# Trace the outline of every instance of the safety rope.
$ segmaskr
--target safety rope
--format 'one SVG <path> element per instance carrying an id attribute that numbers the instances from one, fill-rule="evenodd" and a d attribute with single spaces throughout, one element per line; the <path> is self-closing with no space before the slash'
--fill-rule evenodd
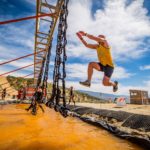
<path id="1" fill-rule="evenodd" d="M 0 65 L 4 65 L 11 62 L 25 58 L 30 56 L 38 54 L 45 51 L 46 50 L 42 50 L 40 51 L 26 55 L 13 59 L 2 63 L 0 63 Z"/>
<path id="2" fill-rule="evenodd" d="M 12 73 L 23 69 L 34 65 L 34 64 L 38 64 L 42 62 L 38 62 L 36 63 L 30 64 L 26 66 L 13 70 L 5 73 L 1 74 L 0 75 L 1 76 L 7 75 Z"/>
<path id="3" fill-rule="evenodd" d="M 59 20 L 58 31 L 57 39 L 56 54 L 54 67 L 53 78 L 53 82 L 52 95 L 50 99 L 48 101 L 46 105 L 50 107 L 54 107 L 55 110 L 60 112 L 64 117 L 67 117 L 66 99 L 65 84 L 66 73 L 65 68 L 65 63 L 67 59 L 66 50 L 67 39 L 66 38 L 67 23 L 68 9 L 68 4 L 69 0 L 64 0 L 64 4 L 62 6 L 62 10 L 60 14 Z M 63 105 L 62 107 L 60 104 L 60 99 L 62 99 Z M 62 88 L 59 87 L 62 86 Z M 61 73 L 62 70 L 62 75 Z M 61 86 L 60 84 L 61 82 Z"/>
<path id="4" fill-rule="evenodd" d="M 50 16 L 55 17 L 56 14 L 54 13 L 50 13 L 52 14 L 43 14 L 32 16 L 30 16 L 22 18 L 10 20 L 5 21 L 1 21 L 0 24 L 1 25 L 12 23 L 18 22 L 26 20 L 34 19 L 42 17 Z"/>

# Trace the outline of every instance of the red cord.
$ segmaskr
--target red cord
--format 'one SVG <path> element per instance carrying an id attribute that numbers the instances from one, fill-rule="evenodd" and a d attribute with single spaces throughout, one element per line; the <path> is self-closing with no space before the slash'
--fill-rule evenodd
<path id="1" fill-rule="evenodd" d="M 22 67 L 8 72 L 1 74 L 0 75 L 1 76 L 2 76 L 15 72 L 19 70 L 21 70 L 28 67 L 35 65 L 33 64 L 38 64 L 42 62 L 38 62 L 36 63 L 35 63 Z"/>
<path id="2" fill-rule="evenodd" d="M 2 63 L 0 63 L 0 65 L 3 65 L 17 60 L 28 57 L 34 55 L 35 55 L 44 51 L 46 50 L 42 50 L 42 51 L 37 52 L 23 56 L 10 60 Z"/>
<path id="3" fill-rule="evenodd" d="M 17 19 L 4 21 L 0 22 L 0 26 L 1 25 L 12 23 L 26 20 L 35 19 L 40 17 L 44 17 L 48 16 L 55 17 L 55 13 L 50 13 L 52 14 L 44 14 L 33 16 L 26 17 Z"/>

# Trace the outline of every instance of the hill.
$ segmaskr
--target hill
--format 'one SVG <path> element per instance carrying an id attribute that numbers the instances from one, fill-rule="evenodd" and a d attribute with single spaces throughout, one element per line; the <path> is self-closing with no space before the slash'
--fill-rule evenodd
<path id="1" fill-rule="evenodd" d="M 114 101 L 115 99 L 116 98 L 121 97 L 125 97 L 126 98 L 126 102 L 129 103 L 130 102 L 129 98 L 130 99 L 128 95 L 119 95 L 104 93 L 98 92 L 86 91 L 80 90 L 80 92 L 85 93 L 91 96 L 96 98 L 101 99 L 104 101 L 108 101 L 109 100 Z"/>
<path id="2" fill-rule="evenodd" d="M 33 86 L 34 81 L 33 78 L 26 78 L 11 76 L 6 76 L 8 77 L 3 77 L 5 80 L 5 82 L 8 82 L 12 89 L 13 88 L 16 92 L 16 93 L 13 94 L 17 95 L 17 92 L 20 88 L 24 87 Z M 106 101 L 107 100 L 102 100 L 101 98 L 90 95 L 88 93 L 84 93 L 81 91 L 74 91 L 75 98 L 74 96 L 74 98 L 76 102 L 81 102 L 100 103 L 100 102 L 105 103 Z M 48 83 L 48 87 L 47 91 L 48 93 L 48 97 L 50 97 L 52 93 L 52 83 Z M 69 100 L 69 89 L 66 88 L 66 96 L 68 102 Z M 9 94 L 9 90 L 7 93 Z"/>
<path id="3" fill-rule="evenodd" d="M 8 93 L 6 97 L 6 99 L 9 99 L 13 97 L 13 95 L 17 95 L 17 91 L 10 83 L 7 79 L 6 77 L 0 77 L 0 99 L 1 97 L 2 90 L 6 88 L 6 90 Z"/>

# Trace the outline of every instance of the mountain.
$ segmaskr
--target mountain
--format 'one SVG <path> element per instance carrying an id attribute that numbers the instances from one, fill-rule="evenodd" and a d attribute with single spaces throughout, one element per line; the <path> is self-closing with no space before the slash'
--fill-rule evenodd
<path id="1" fill-rule="evenodd" d="M 126 102 L 129 103 L 130 101 L 130 100 L 129 96 L 125 95 L 120 95 L 110 94 L 106 93 L 96 92 L 89 91 L 79 90 L 81 93 L 85 93 L 91 96 L 95 97 L 99 99 L 106 100 L 113 100 L 113 102 L 115 98 L 121 97 L 125 97 L 126 98 Z"/>
<path id="2" fill-rule="evenodd" d="M 14 94 L 12 95 L 17 95 L 18 93 L 17 91 L 22 88 L 24 87 L 28 87 L 29 86 L 33 87 L 34 80 L 32 79 L 34 78 L 25 78 L 12 76 L 9 76 L 5 77 L 5 80 L 2 80 L 2 78 L 0 78 L 0 84 L 7 83 L 7 86 L 9 86 L 15 90 L 17 92 Z M 94 96 L 86 94 L 87 93 L 82 93 L 79 91 L 74 91 L 74 96 L 75 94 L 74 100 L 77 102 L 83 102 L 98 103 L 100 102 L 105 103 L 106 101 L 100 99 Z M 52 83 L 48 83 L 47 93 L 48 93 L 47 97 L 50 98 L 52 93 Z M 68 101 L 70 97 L 70 91 L 67 87 L 66 89 L 66 101 Z M 7 95 L 10 95 L 12 98 L 11 92 L 13 91 L 7 90 Z M 1 91 L 1 85 L 0 86 L 0 93 Z M 3 89 L 4 87 L 4 86 L 2 87 Z"/>
<path id="3" fill-rule="evenodd" d="M 115 98 L 120 97 L 125 97 L 127 102 L 127 103 L 131 101 L 129 101 L 129 96 L 121 95 L 117 95 L 104 93 L 88 91 L 80 90 L 76 91 L 74 91 L 75 97 L 75 101 L 78 102 L 90 102 L 97 103 L 101 102 L 104 103 L 110 100 L 110 98 L 113 102 Z M 8 82 L 11 87 L 16 91 L 24 86 L 29 86 L 33 85 L 33 78 L 26 78 L 26 79 L 24 78 L 11 76 L 7 76 L 5 80 L 6 80 L 5 82 Z M 52 83 L 48 83 L 48 95 L 51 96 L 52 88 Z M 69 89 L 66 89 L 66 97 L 68 101 L 69 98 Z M 8 90 L 7 93 L 8 94 L 10 94 Z M 3 84 L 4 82 L 4 81 L 2 82 Z M 17 93 L 14 94 L 17 95 Z M 0 80 L 1 81 L 1 78 Z"/>

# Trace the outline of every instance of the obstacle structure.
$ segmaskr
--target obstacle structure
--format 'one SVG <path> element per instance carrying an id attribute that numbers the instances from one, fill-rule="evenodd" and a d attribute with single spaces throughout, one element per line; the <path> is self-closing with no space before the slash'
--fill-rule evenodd
<path id="1" fill-rule="evenodd" d="M 37 90 L 39 86 L 41 86 L 43 91 L 48 88 L 47 87 L 47 83 L 49 72 L 49 65 L 52 45 L 54 33 L 56 26 L 56 25 L 59 20 L 58 27 L 58 32 L 57 39 L 56 52 L 54 68 L 53 75 L 53 85 L 52 94 L 51 98 L 47 101 L 47 106 L 54 107 L 56 111 L 60 111 L 63 116 L 67 116 L 67 114 L 65 110 L 67 110 L 66 105 L 65 81 L 66 75 L 65 67 L 65 63 L 67 59 L 66 50 L 67 39 L 66 38 L 67 22 L 68 8 L 67 10 L 69 0 L 57 0 L 56 4 L 55 6 L 48 3 L 47 0 L 37 0 L 36 3 L 36 15 L 34 16 L 30 16 L 23 18 L 1 22 L 0 21 L 0 25 L 19 22 L 19 21 L 23 21 L 32 19 L 36 19 L 35 28 L 35 36 L 34 53 L 23 56 L 9 60 L 0 64 L 0 66 L 5 64 L 32 56 L 34 56 L 34 63 L 6 72 L 2 74 L 0 74 L 0 76 L 5 76 L 17 71 L 33 66 L 34 66 L 33 75 L 34 75 L 34 79 L 35 91 Z M 28 74 L 24 77 L 29 76 Z M 2 84 L 6 84 L 8 83 L 4 83 Z M 62 101 L 61 105 L 60 101 Z"/>
<path id="2" fill-rule="evenodd" d="M 130 90 L 130 103 L 133 104 L 143 104 L 141 105 L 145 104 L 149 104 L 148 93 L 148 91 L 136 90 Z"/>

